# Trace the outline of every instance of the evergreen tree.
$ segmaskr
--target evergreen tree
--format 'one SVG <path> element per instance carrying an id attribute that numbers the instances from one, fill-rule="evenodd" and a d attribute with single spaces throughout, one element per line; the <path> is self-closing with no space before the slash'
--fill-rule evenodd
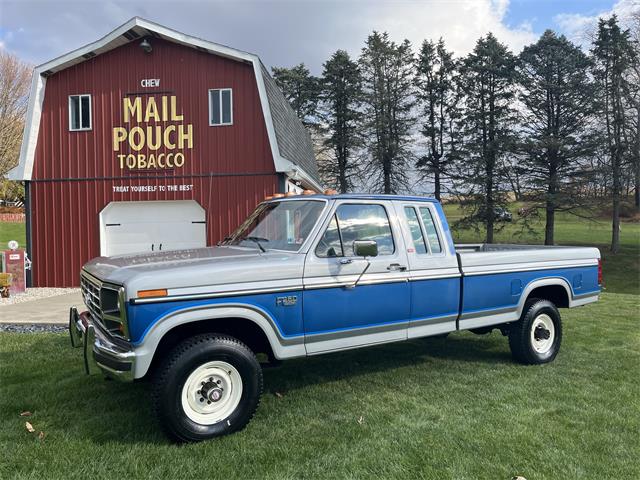
<path id="1" fill-rule="evenodd" d="M 579 160 L 592 153 L 591 143 L 586 139 L 584 134 L 591 119 L 594 90 L 589 75 L 590 61 L 581 49 L 562 36 L 558 37 L 554 32 L 547 30 L 536 43 L 524 48 L 519 57 L 518 80 L 521 87 L 519 98 L 524 107 L 522 111 L 522 128 L 525 136 L 522 166 L 531 183 L 529 196 L 536 202 L 535 207 L 544 209 L 546 213 L 545 245 L 553 245 L 555 215 L 556 211 L 571 211 L 582 204 L 585 171 Z"/>
<path id="2" fill-rule="evenodd" d="M 308 127 L 317 124 L 316 116 L 320 91 L 320 80 L 311 74 L 308 68 L 302 63 L 291 68 L 279 67 L 272 67 L 272 74 L 276 83 L 281 90 L 293 109 L 304 124 Z"/>
<path id="3" fill-rule="evenodd" d="M 434 195 L 436 199 L 441 200 L 442 179 L 452 158 L 452 154 L 455 148 L 454 133 L 454 113 L 457 102 L 454 78 L 456 68 L 452 53 L 446 50 L 444 42 L 441 38 L 437 44 L 430 41 L 423 42 L 417 61 L 416 83 L 417 89 L 417 95 L 424 114 L 424 121 L 421 132 L 427 141 L 427 153 L 419 159 L 417 166 L 425 176 L 433 175 L 434 187 Z"/>
<path id="4" fill-rule="evenodd" d="M 358 126 L 361 116 L 359 110 L 362 97 L 360 70 L 358 64 L 352 60 L 346 51 L 338 49 L 324 65 L 322 81 L 321 104 L 321 115 L 326 131 L 324 142 L 328 154 L 319 165 L 320 173 L 327 184 L 338 189 L 342 193 L 348 192 L 353 186 L 355 177 L 358 173 L 358 166 L 355 160 L 355 153 L 361 142 L 358 132 Z"/>
<path id="5" fill-rule="evenodd" d="M 484 225 L 486 232 L 486 243 L 493 243 L 495 230 L 499 228 L 497 214 L 500 208 L 506 208 L 508 184 L 506 173 L 508 166 L 508 156 L 513 148 L 514 96 L 515 58 L 505 45 L 501 44 L 490 32 L 487 36 L 479 39 L 474 49 L 462 62 L 460 70 L 460 86 L 462 97 L 462 109 L 460 125 L 463 137 L 462 153 L 457 164 L 456 180 L 461 183 L 462 204 L 465 215 L 459 223 L 464 226 L 472 226 L 477 228 L 478 224 Z"/>
<path id="6" fill-rule="evenodd" d="M 619 249 L 620 215 L 620 205 L 622 189 L 623 163 L 628 145 L 624 135 L 626 124 L 624 98 L 629 93 L 628 73 L 634 61 L 636 53 L 630 39 L 630 32 L 620 28 L 617 18 L 614 14 L 610 19 L 599 19 L 597 35 L 594 41 L 592 52 L 595 65 L 594 74 L 597 85 L 599 115 L 605 125 L 605 137 L 608 150 L 608 165 L 612 179 L 611 191 L 612 201 L 612 232 L 611 251 L 616 254 Z"/>
<path id="7" fill-rule="evenodd" d="M 407 169 L 412 156 L 411 147 L 412 108 L 415 102 L 413 84 L 414 61 L 409 40 L 398 44 L 390 40 L 387 33 L 374 32 L 367 39 L 360 58 L 360 63 L 363 81 L 364 133 L 370 158 L 366 168 L 374 189 L 387 193 L 396 193 L 407 188 L 409 178 Z"/>

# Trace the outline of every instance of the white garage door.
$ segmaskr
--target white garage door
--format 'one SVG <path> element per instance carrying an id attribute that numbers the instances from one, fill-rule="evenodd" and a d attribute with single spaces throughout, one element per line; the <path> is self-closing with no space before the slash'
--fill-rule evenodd
<path id="1" fill-rule="evenodd" d="M 206 246 L 206 219 L 204 209 L 195 201 L 150 201 L 146 202 L 112 202 L 104 208 L 100 214 L 101 242 L 101 256 L 111 256 L 130 253 L 184 249 L 202 247 Z"/>

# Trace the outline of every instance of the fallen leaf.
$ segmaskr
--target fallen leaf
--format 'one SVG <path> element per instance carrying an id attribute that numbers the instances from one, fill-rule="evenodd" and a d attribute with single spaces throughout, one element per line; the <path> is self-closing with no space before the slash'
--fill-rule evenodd
<path id="1" fill-rule="evenodd" d="M 526 480 L 526 478 L 522 476 L 516 476 L 512 477 L 512 480 Z"/>
<path id="2" fill-rule="evenodd" d="M 32 433 L 36 431 L 30 422 L 25 422 L 25 426 L 28 432 Z"/>
<path id="3" fill-rule="evenodd" d="M 40 431 L 38 435 L 38 437 L 41 441 L 42 440 L 45 438 L 45 433 L 42 431 Z"/>
<path id="4" fill-rule="evenodd" d="M 278 398 L 283 398 L 284 395 L 283 394 L 279 392 L 275 392 L 275 396 Z"/>
<path id="5" fill-rule="evenodd" d="M 21 417 L 25 417 L 32 416 L 32 412 L 28 411 L 24 411 L 20 413 L 20 415 Z"/>
<path id="6" fill-rule="evenodd" d="M 358 422 L 361 426 L 363 424 L 364 420 L 363 416 L 360 416 L 358 420 Z"/>

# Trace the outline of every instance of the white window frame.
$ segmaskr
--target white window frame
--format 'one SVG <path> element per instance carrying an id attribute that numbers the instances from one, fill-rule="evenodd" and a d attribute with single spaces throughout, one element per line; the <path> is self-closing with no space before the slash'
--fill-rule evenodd
<path id="1" fill-rule="evenodd" d="M 208 103 L 209 107 L 208 112 L 209 119 L 208 120 L 209 126 L 228 126 L 233 125 L 234 116 L 233 111 L 233 92 L 232 88 L 214 88 L 208 90 Z M 223 120 L 223 115 L 222 92 L 228 90 L 230 99 L 230 121 L 225 123 Z M 212 92 L 219 92 L 220 99 L 219 106 L 219 113 L 220 123 L 212 123 L 212 111 L 213 107 L 212 96 Z"/>
<path id="2" fill-rule="evenodd" d="M 91 94 L 74 94 L 68 96 L 68 111 L 69 131 L 88 131 L 92 130 L 92 98 Z M 72 124 L 72 104 L 71 102 L 74 97 L 79 97 L 79 106 L 80 110 L 79 115 L 79 123 L 82 124 L 82 97 L 89 97 L 89 127 L 73 129 Z"/>

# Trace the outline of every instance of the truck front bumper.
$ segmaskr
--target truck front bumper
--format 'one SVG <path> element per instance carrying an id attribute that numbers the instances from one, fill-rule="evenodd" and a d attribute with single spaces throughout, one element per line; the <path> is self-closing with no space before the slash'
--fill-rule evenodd
<path id="1" fill-rule="evenodd" d="M 110 377 L 122 381 L 133 381 L 135 369 L 136 354 L 132 347 L 125 341 L 116 341 L 98 322 L 94 322 L 87 311 L 78 314 L 77 308 L 71 307 L 69 317 L 69 330 L 72 347 L 82 347 L 84 356 L 84 367 L 87 374 L 95 373 L 98 369 Z"/>

